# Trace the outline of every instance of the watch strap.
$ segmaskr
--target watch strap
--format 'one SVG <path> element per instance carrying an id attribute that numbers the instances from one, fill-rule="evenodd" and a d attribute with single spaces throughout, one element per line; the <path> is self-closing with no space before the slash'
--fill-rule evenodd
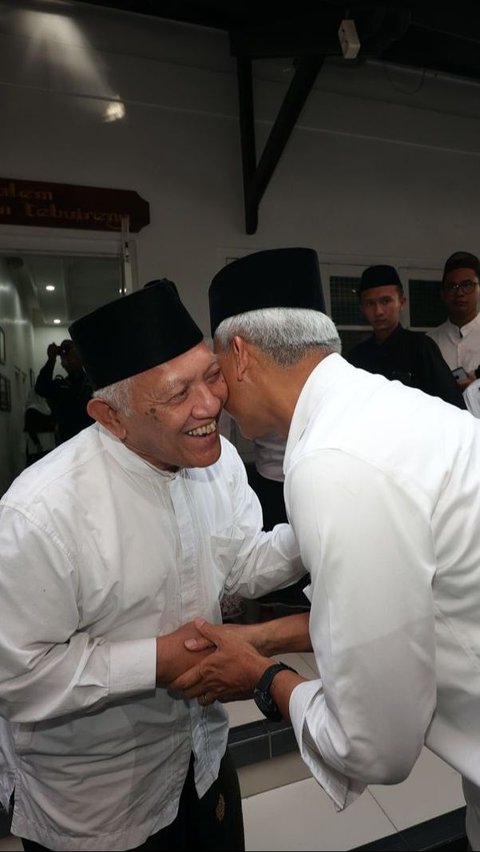
<path id="1" fill-rule="evenodd" d="M 283 670 L 288 670 L 297 673 L 296 670 L 284 663 L 280 662 L 271 665 L 265 671 L 255 687 L 253 692 L 253 696 L 256 704 L 267 719 L 274 721 L 280 721 L 283 717 L 276 703 L 270 693 L 271 684 L 276 674 Z"/>

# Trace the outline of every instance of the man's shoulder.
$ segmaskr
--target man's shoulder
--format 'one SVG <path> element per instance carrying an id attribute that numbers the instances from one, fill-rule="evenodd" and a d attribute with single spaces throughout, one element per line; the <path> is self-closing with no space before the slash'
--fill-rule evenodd
<path id="1" fill-rule="evenodd" d="M 81 431 L 73 438 L 53 450 L 37 462 L 24 470 L 13 482 L 1 501 L 23 507 L 40 503 L 44 498 L 47 503 L 62 491 L 69 492 L 73 495 L 79 495 L 79 482 L 85 478 L 78 474 L 81 468 L 84 472 L 90 465 L 96 469 L 98 454 L 102 450 L 98 440 L 98 430 L 94 425 Z M 90 483 L 90 493 L 93 493 L 92 483 Z"/>
<path id="2" fill-rule="evenodd" d="M 450 324 L 448 320 L 433 328 L 431 328 L 426 332 L 425 336 L 433 340 L 438 343 L 439 338 L 443 336 L 448 329 Z"/>

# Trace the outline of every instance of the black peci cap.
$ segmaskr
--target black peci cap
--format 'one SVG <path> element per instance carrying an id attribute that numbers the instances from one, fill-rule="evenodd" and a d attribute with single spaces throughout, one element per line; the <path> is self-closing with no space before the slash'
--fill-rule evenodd
<path id="1" fill-rule="evenodd" d="M 213 279 L 209 289 L 209 301 L 212 337 L 218 325 L 225 319 L 246 312 L 273 307 L 309 308 L 325 312 L 325 303 L 322 288 L 317 253 L 309 248 L 282 248 L 257 252 L 229 263 L 218 272 Z"/>
<path id="2" fill-rule="evenodd" d="M 390 265 L 373 265 L 364 270 L 362 274 L 359 286 L 357 292 L 359 295 L 366 290 L 382 286 L 394 285 L 400 287 L 403 294 L 403 287 L 396 269 Z"/>
<path id="3" fill-rule="evenodd" d="M 452 254 L 447 260 L 445 264 L 442 279 L 444 279 L 447 272 L 461 268 L 472 269 L 480 280 L 480 262 L 477 256 L 468 252 L 459 251 Z"/>
<path id="4" fill-rule="evenodd" d="M 99 389 L 137 374 L 177 357 L 200 343 L 203 339 L 203 334 L 181 302 L 175 285 L 166 278 L 150 282 L 142 289 L 102 306 L 72 323 L 69 329 L 85 370 L 94 389 Z"/>

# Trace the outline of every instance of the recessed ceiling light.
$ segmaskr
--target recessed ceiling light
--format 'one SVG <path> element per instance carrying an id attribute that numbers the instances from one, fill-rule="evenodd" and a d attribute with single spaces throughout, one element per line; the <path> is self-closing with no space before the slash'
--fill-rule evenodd
<path id="1" fill-rule="evenodd" d="M 54 291 L 55 289 L 55 285 L 51 284 L 49 284 L 44 288 L 48 291 Z"/>
<path id="2" fill-rule="evenodd" d="M 59 325 L 57 324 L 61 324 L 61 319 L 55 318 L 53 321 L 53 323 Z"/>

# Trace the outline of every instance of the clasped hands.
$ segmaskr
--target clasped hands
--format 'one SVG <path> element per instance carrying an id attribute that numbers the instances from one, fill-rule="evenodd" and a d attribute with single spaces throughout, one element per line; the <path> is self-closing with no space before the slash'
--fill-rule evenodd
<path id="1" fill-rule="evenodd" d="M 200 618 L 192 624 L 186 625 L 168 636 L 175 636 L 179 633 L 184 633 L 186 637 L 183 641 L 186 655 L 184 669 L 181 673 L 173 677 L 165 677 L 170 692 L 188 699 L 197 698 L 200 704 L 205 706 L 217 700 L 224 702 L 243 699 L 251 697 L 254 687 L 271 661 L 260 653 L 254 646 L 256 631 L 256 625 L 213 625 Z M 194 654 L 195 662 L 191 665 Z"/>

